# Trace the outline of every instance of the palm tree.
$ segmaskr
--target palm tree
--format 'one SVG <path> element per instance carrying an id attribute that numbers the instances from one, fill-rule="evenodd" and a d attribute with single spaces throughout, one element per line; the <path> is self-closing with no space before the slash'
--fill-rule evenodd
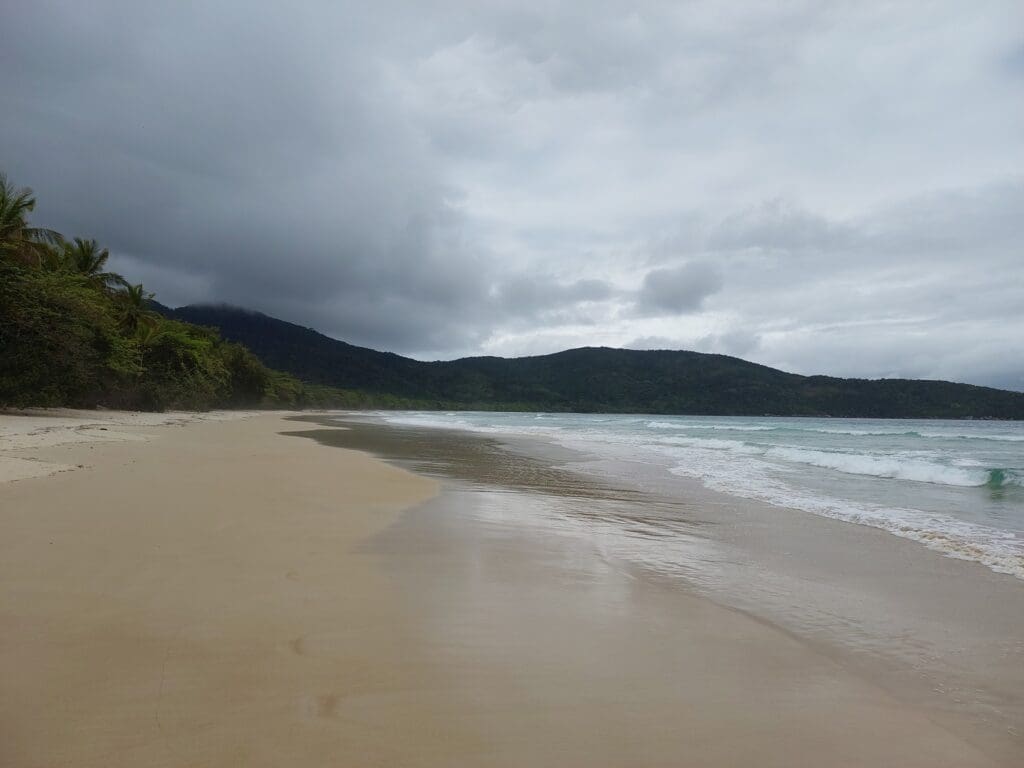
<path id="1" fill-rule="evenodd" d="M 164 336 L 164 329 L 157 323 L 155 317 L 150 317 L 151 322 L 138 325 L 135 332 L 135 336 L 139 343 L 144 347 L 151 347 L 160 341 Z"/>
<path id="2" fill-rule="evenodd" d="M 65 270 L 67 267 L 65 259 L 65 253 L 64 244 L 57 245 L 45 244 L 38 249 L 37 260 L 38 265 L 46 271 L 55 272 Z"/>
<path id="3" fill-rule="evenodd" d="M 141 283 L 136 285 L 126 285 L 124 290 L 118 294 L 121 306 L 121 325 L 125 330 L 135 333 L 143 327 L 152 327 L 156 321 L 156 313 L 149 309 L 148 302 L 155 294 L 146 291 Z"/>
<path id="4" fill-rule="evenodd" d="M 64 243 L 64 261 L 66 268 L 84 276 L 93 282 L 105 288 L 110 288 L 114 286 L 127 286 L 125 279 L 119 274 L 105 271 L 106 263 L 109 257 L 109 250 L 105 248 L 100 248 L 95 240 L 76 237 L 72 243 Z"/>
<path id="5" fill-rule="evenodd" d="M 9 182 L 5 174 L 0 173 L 0 256 L 8 256 L 30 264 L 39 264 L 50 245 L 59 245 L 63 243 L 63 237 L 53 230 L 28 226 L 27 215 L 34 209 L 36 201 L 32 190 L 28 188 L 19 189 Z"/>

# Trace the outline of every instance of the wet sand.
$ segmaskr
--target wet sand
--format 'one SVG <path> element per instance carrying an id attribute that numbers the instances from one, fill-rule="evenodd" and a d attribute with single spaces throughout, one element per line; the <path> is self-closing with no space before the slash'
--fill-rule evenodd
<path id="1" fill-rule="evenodd" d="M 961 737 L 847 665 L 786 631 L 615 563 L 581 538 L 509 525 L 524 513 L 544 514 L 548 497 L 528 487 L 515 491 L 472 479 L 436 482 L 355 452 L 306 438 L 324 429 L 271 414 L 244 420 L 123 428 L 151 438 L 145 442 L 72 443 L 5 452 L 10 457 L 83 468 L 0 485 L 0 766 L 275 766 L 370 765 L 393 766 L 983 766 L 1012 764 Z"/>
<path id="2" fill-rule="evenodd" d="M 1016 765 L 1024 748 L 1024 583 L 975 563 L 951 559 L 885 532 L 723 494 L 641 463 L 612 467 L 581 452 L 532 438 L 483 435 L 452 430 L 386 425 L 345 417 L 346 430 L 332 429 L 303 433 L 329 444 L 369 450 L 415 471 L 450 479 L 465 491 L 476 490 L 477 503 L 467 506 L 463 531 L 483 518 L 491 531 L 519 537 L 529 532 L 542 543 L 557 537 L 576 540 L 608 566 L 692 595 L 700 595 L 785 631 L 801 642 L 971 743 L 1001 764 Z M 311 424 L 338 424 L 338 418 L 301 417 Z M 507 500 L 498 506 L 483 499 Z"/>

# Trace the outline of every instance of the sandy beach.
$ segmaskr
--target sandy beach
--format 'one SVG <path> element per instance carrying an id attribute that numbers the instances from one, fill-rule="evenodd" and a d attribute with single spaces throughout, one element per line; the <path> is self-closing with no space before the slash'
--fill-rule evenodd
<path id="1" fill-rule="evenodd" d="M 924 707 L 902 700 L 846 660 L 769 623 L 616 564 L 573 536 L 543 536 L 498 522 L 545 503 L 537 494 L 503 491 L 465 480 L 439 481 L 305 435 L 326 429 L 279 414 L 152 417 L 40 412 L 0 416 L 0 601 L 0 765 L 5 766 L 689 766 L 1012 766 L 1006 747 L 937 722 Z"/>

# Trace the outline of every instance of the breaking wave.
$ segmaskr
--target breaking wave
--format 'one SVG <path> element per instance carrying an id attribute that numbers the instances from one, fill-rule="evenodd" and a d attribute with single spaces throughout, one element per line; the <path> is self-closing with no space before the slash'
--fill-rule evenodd
<path id="1" fill-rule="evenodd" d="M 820 451 L 785 447 L 772 447 L 765 452 L 766 457 L 839 471 L 845 473 L 961 487 L 975 487 L 979 486 L 998 487 L 1011 484 L 1019 484 L 1020 479 L 1012 470 L 1003 468 L 975 468 L 955 466 L 896 456 L 882 456 Z"/>
<path id="2" fill-rule="evenodd" d="M 616 462 L 641 462 L 696 479 L 713 490 L 885 530 L 953 557 L 980 562 L 994 570 L 1024 577 L 1024 425 L 1011 423 L 821 419 L 672 417 L 560 414 L 408 413 L 379 414 L 389 422 L 426 427 L 446 427 L 492 434 L 516 434 L 550 440 Z"/>

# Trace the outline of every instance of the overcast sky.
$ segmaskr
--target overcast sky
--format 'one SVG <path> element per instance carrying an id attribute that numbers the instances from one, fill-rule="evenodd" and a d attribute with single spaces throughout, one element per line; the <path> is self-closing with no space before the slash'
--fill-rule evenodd
<path id="1" fill-rule="evenodd" d="M 102 241 L 127 277 L 145 282 L 165 303 L 226 302 L 260 310 L 352 342 L 432 359 L 474 354 L 523 355 L 589 344 L 724 352 L 800 373 L 945 378 L 1024 389 L 1024 5 L 1019 0 L 738 2 L 409 2 L 33 2 L 6 3 L 0 13 L 0 170 L 38 193 L 37 223 Z"/>

